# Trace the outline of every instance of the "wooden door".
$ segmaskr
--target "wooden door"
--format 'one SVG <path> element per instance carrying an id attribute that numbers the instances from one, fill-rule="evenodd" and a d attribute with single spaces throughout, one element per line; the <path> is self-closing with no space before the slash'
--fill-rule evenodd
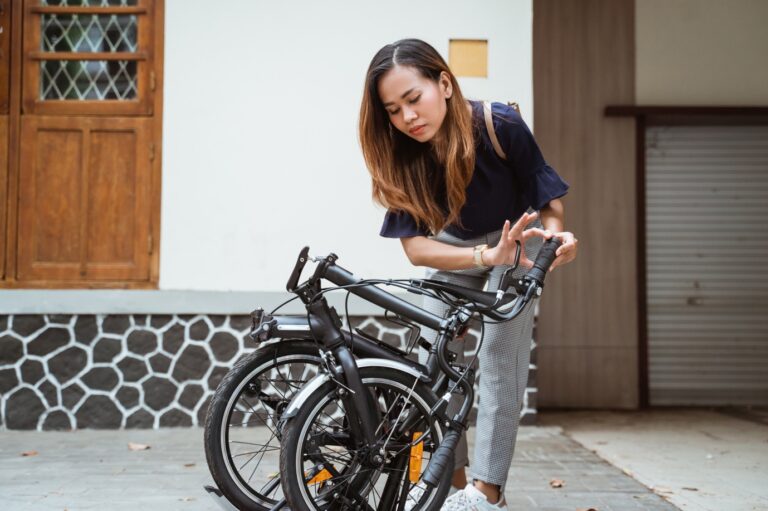
<path id="1" fill-rule="evenodd" d="M 28 281 L 75 281 L 79 280 L 140 281 L 149 279 L 148 257 L 151 247 L 149 224 L 151 143 L 150 136 L 151 120 L 144 118 L 111 118 L 24 116 L 22 123 L 22 140 L 19 207 L 18 279 Z"/>
<path id="2" fill-rule="evenodd" d="M 11 211 L 7 271 L 1 287 L 67 288 L 72 287 L 117 287 L 148 288 L 157 287 L 160 188 L 159 159 L 154 156 L 160 152 L 163 0 L 14 0 L 14 21 L 25 35 L 12 41 L 12 51 L 18 56 L 12 68 L 11 104 L 10 139 L 17 156 L 12 157 L 10 173 L 13 188 L 7 200 Z"/>

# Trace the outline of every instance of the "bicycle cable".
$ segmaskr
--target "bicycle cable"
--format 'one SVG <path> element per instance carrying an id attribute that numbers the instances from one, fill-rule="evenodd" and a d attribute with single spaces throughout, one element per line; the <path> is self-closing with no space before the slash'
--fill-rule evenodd
<path id="1" fill-rule="evenodd" d="M 285 301 L 273 309 L 268 315 L 272 315 L 278 310 L 292 301 L 298 299 L 300 295 L 296 295 L 291 298 Z"/>
<path id="2" fill-rule="evenodd" d="M 476 349 L 472 359 L 466 367 L 465 371 L 461 374 L 460 378 L 455 381 L 453 385 L 447 393 L 452 394 L 456 388 L 464 378 L 468 371 L 475 363 L 478 357 L 479 353 L 484 341 L 485 329 L 485 322 L 481 314 L 479 319 L 481 323 L 480 335 Z"/>

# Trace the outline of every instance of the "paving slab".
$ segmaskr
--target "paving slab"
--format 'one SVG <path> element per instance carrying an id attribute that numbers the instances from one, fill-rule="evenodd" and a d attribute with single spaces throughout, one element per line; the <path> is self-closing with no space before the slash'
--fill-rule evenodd
<path id="1" fill-rule="evenodd" d="M 197 428 L 184 429 L 53 432 L 0 431 L 0 509 L 7 511 L 69 510 L 149 511 L 153 510 L 216 511 L 220 509 L 202 488 L 211 482 L 202 445 L 203 431 Z M 510 510 L 531 509 L 554 511 L 573 511 L 592 508 L 602 511 L 617 510 L 672 510 L 676 508 L 566 435 L 557 427 L 531 427 L 520 428 L 515 459 L 508 481 L 506 495 Z M 132 451 L 128 449 L 128 442 L 147 444 L 150 450 Z M 551 488 L 551 479 L 561 479 L 564 483 L 563 488 Z M 263 470 L 272 471 L 278 469 L 274 458 Z M 21 456 L 25 451 L 38 451 L 36 456 Z M 470 446 L 475 438 L 471 431 Z"/>

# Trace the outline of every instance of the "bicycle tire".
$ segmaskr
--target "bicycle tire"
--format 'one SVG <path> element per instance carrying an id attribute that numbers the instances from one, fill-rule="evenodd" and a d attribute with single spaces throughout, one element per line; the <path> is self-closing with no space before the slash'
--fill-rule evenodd
<path id="1" fill-rule="evenodd" d="M 337 384 L 330 380 L 319 387 L 307 397 L 294 416 L 286 420 L 283 429 L 283 442 L 280 454 L 280 470 L 284 492 L 291 511 L 313 511 L 323 509 L 381 508 L 380 503 L 376 504 L 377 486 L 382 490 L 394 473 L 395 495 L 399 496 L 390 508 L 429 511 L 440 509 L 449 491 L 452 467 L 445 471 L 436 488 L 429 488 L 420 480 L 430 460 L 422 454 L 434 452 L 445 431 L 438 418 L 429 418 L 429 412 L 438 399 L 429 387 L 408 373 L 382 367 L 364 367 L 359 370 L 364 385 L 374 397 L 380 411 L 381 422 L 377 425 L 377 443 L 373 450 L 364 447 L 348 449 L 353 445 L 358 445 L 349 426 Z M 423 442 L 421 458 L 413 452 L 406 439 L 416 438 L 418 427 L 404 432 L 400 438 L 383 438 L 400 422 L 400 416 L 392 423 L 399 406 L 399 410 L 415 410 L 416 426 L 421 425 Z M 380 463 L 378 468 L 371 468 L 369 460 L 379 452 L 383 444 L 387 455 L 393 453 L 393 464 L 387 467 L 387 462 Z M 421 487 L 421 495 L 405 509 L 407 499 L 413 499 L 414 487 Z M 323 440 L 327 443 L 325 452 L 321 451 Z M 329 418 L 315 421 L 324 414 Z M 380 476 L 387 472 L 386 481 Z M 390 399 L 383 398 L 389 392 Z"/>
<path id="2" fill-rule="evenodd" d="M 283 340 L 264 345 L 240 359 L 226 375 L 216 389 L 206 415 L 204 437 L 205 452 L 209 470 L 216 484 L 227 499 L 239 509 L 268 510 L 282 499 L 280 482 L 277 471 L 256 470 L 267 463 L 277 464 L 276 452 L 279 448 L 281 436 L 277 430 L 279 415 L 302 385 L 317 373 L 317 367 L 321 361 L 316 344 L 306 340 Z M 279 375 L 289 374 L 282 382 L 273 383 L 266 393 L 262 388 L 274 370 Z M 299 381 L 294 379 L 302 364 L 306 366 Z M 262 446 L 258 452 L 241 452 L 245 449 L 253 449 L 257 444 Z M 289 391 L 279 396 L 279 385 L 284 385 Z M 272 416 L 267 415 L 270 406 L 274 407 Z M 269 438 L 265 443 L 261 438 L 267 435 L 269 430 Z M 260 416 L 259 407 L 266 412 Z M 248 405 L 252 410 L 243 410 Z M 257 381 L 259 391 L 256 395 Z"/>

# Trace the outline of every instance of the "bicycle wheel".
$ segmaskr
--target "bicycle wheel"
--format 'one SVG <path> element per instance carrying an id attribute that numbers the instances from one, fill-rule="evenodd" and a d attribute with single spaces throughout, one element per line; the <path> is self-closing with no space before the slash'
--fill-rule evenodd
<path id="1" fill-rule="evenodd" d="M 229 501 L 241 509 L 268 510 L 283 498 L 277 467 L 281 436 L 277 428 L 280 415 L 300 387 L 317 374 L 320 359 L 316 345 L 311 341 L 289 340 L 265 345 L 238 361 L 216 389 L 206 416 L 204 442 L 209 469 L 216 484 Z"/>
<path id="2" fill-rule="evenodd" d="M 448 493 L 452 470 L 446 470 L 436 489 L 423 484 L 422 478 L 433 452 L 443 438 L 443 429 L 437 418 L 430 418 L 429 413 L 437 398 L 428 386 L 409 374 L 384 367 L 365 367 L 360 369 L 361 379 L 377 407 L 379 422 L 375 425 L 376 437 L 373 445 L 367 445 L 356 438 L 350 426 L 349 417 L 337 385 L 332 380 L 321 386 L 309 396 L 296 413 L 283 427 L 283 441 L 280 457 L 282 483 L 291 511 L 338 509 L 426 510 L 439 509 Z"/>

